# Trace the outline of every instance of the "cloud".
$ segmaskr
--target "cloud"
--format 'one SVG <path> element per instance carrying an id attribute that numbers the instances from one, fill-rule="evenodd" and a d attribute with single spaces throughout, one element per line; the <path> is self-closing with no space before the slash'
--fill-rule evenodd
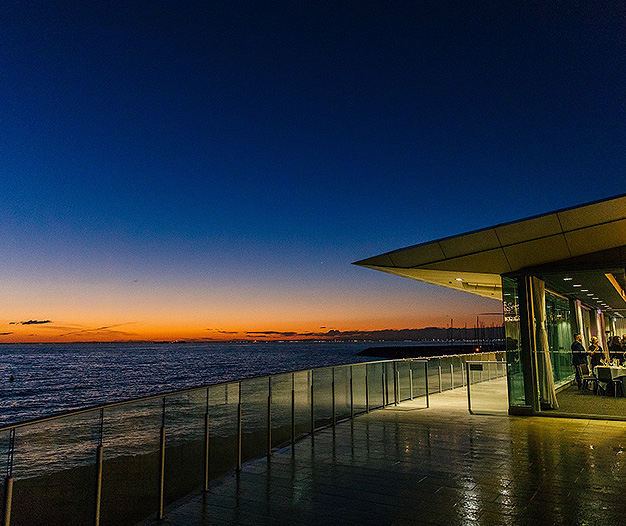
<path id="1" fill-rule="evenodd" d="M 133 333 L 127 333 L 120 331 L 111 331 L 110 329 L 120 326 L 137 323 L 135 322 L 126 322 L 124 323 L 111 325 L 98 327 L 94 328 L 90 328 L 82 329 L 64 333 L 57 336 L 60 337 L 83 333 L 104 332 L 110 335 L 114 334 L 119 336 L 120 335 L 130 335 Z"/>
<path id="2" fill-rule="evenodd" d="M 11 322 L 8 324 L 13 325 L 27 325 L 46 324 L 51 323 L 51 320 L 36 320 L 30 319 L 32 320 L 17 322 Z"/>
<path id="3" fill-rule="evenodd" d="M 213 329 L 205 329 L 208 331 L 215 332 L 221 334 L 238 334 L 238 331 L 229 331 Z"/>
<path id="4" fill-rule="evenodd" d="M 1 334 L 0 332 L 0 336 L 9 335 L 14 333 L 11 332 L 2 332 Z"/>

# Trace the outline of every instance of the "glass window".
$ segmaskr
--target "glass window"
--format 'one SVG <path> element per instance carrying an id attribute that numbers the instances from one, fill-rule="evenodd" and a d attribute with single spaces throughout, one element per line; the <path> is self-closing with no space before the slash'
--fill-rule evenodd
<path id="1" fill-rule="evenodd" d="M 503 304 L 506 353 L 508 373 L 509 405 L 514 406 L 526 406 L 524 383 L 524 373 L 521 358 L 520 335 L 520 320 L 518 287 L 517 280 L 513 278 L 502 277 Z"/>
<path id="2" fill-rule="evenodd" d="M 570 301 L 549 291 L 546 291 L 546 328 L 548 335 L 548 341 L 555 385 L 557 387 L 574 379 L 574 370 L 572 364 L 571 343 L 572 345 L 572 314 L 570 308 Z"/>

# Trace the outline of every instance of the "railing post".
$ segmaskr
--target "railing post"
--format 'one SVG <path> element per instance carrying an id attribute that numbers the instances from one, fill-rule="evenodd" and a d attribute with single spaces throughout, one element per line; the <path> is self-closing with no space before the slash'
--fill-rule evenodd
<path id="1" fill-rule="evenodd" d="M 466 385 L 466 381 L 465 364 L 467 363 L 467 359 L 464 363 L 461 359 L 461 365 L 462 381 L 462 385 L 464 386 Z"/>
<path id="2" fill-rule="evenodd" d="M 454 370 L 452 362 L 450 365 L 451 384 L 451 389 L 454 389 Z"/>
<path id="3" fill-rule="evenodd" d="M 242 397 L 241 382 L 238 382 L 238 391 L 237 420 L 237 472 L 241 471 L 242 465 Z"/>
<path id="4" fill-rule="evenodd" d="M 2 521 L 3 526 L 10 526 L 11 517 L 13 486 L 13 478 L 12 474 L 14 453 L 15 437 L 15 430 L 14 428 L 9 431 L 9 442 L 7 464 L 7 474 L 4 481 L 4 499 L 3 522 Z"/>
<path id="5" fill-rule="evenodd" d="M 98 445 L 96 449 L 96 479 L 95 502 L 94 525 L 99 526 L 100 524 L 101 503 L 102 485 L 103 459 L 103 433 L 104 413 L 104 409 L 100 409 Z"/>
<path id="6" fill-rule="evenodd" d="M 269 458 L 272 453 L 272 415 L 271 411 L 272 405 L 272 388 L 271 375 L 268 378 L 268 390 L 267 413 L 267 457 Z"/>
<path id="7" fill-rule="evenodd" d="M 440 394 L 442 391 L 442 376 L 441 365 L 438 365 L 438 371 L 439 389 Z"/>
<path id="8" fill-rule="evenodd" d="M 314 405 L 314 379 L 313 370 L 310 370 L 311 374 L 310 399 L 311 403 L 310 412 L 310 421 L 311 419 L 310 425 L 311 435 L 314 435 L 315 428 Z"/>
<path id="9" fill-rule="evenodd" d="M 382 384 L 381 382 L 382 388 L 382 407 L 384 408 L 386 405 L 386 401 L 385 397 L 386 393 L 386 364 L 384 361 L 382 364 Z"/>
<path id="10" fill-rule="evenodd" d="M 413 377 L 412 366 L 412 362 L 409 362 L 409 375 L 410 395 L 410 399 L 413 400 L 414 398 L 414 394 Z"/>
<path id="11" fill-rule="evenodd" d="M 354 417 L 354 405 L 353 386 L 353 368 L 354 367 L 350 366 L 350 418 L 353 419 Z"/>
<path id="12" fill-rule="evenodd" d="M 369 405 L 369 391 L 368 370 L 368 364 L 366 364 L 365 367 L 365 397 L 366 413 L 369 413 L 370 408 Z"/>
<path id="13" fill-rule="evenodd" d="M 207 388 L 206 397 L 206 402 L 204 424 L 204 479 L 203 490 L 208 493 L 209 487 L 209 470 L 210 460 L 209 439 L 210 435 L 209 418 L 209 388 Z"/>
<path id="14" fill-rule="evenodd" d="M 335 367 L 332 367 L 332 390 L 331 388 L 332 394 L 332 423 L 334 427 L 336 424 L 336 410 L 335 389 Z"/>
<path id="15" fill-rule="evenodd" d="M 466 362 L 466 369 L 467 387 L 468 409 L 471 415 L 472 413 L 471 404 L 470 383 L 471 385 L 470 378 L 470 367 L 469 362 Z M 481 373 L 482 375 L 482 370 Z"/>
<path id="16" fill-rule="evenodd" d="M 424 363 L 425 371 L 425 381 L 426 401 L 426 407 L 429 408 L 429 385 L 428 364 L 428 360 L 427 360 L 422 363 Z"/>
<path id="17" fill-rule="evenodd" d="M 394 405 L 396 406 L 398 405 L 399 393 L 399 377 L 398 375 L 399 373 L 397 369 L 397 362 L 393 361 L 394 383 Z"/>
<path id="18" fill-rule="evenodd" d="M 291 439 L 292 447 L 295 443 L 295 386 L 295 373 L 292 373 L 292 379 L 291 402 Z"/>
<path id="19" fill-rule="evenodd" d="M 164 494 L 165 472 L 165 459 L 166 435 L 165 420 L 166 398 L 163 396 L 162 403 L 162 423 L 160 431 L 160 458 L 159 481 L 159 505 L 157 515 L 157 519 L 160 520 L 164 517 Z"/>

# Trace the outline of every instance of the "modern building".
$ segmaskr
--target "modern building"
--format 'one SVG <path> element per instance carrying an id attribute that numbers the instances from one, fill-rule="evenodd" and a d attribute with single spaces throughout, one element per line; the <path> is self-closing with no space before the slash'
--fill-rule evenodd
<path id="1" fill-rule="evenodd" d="M 572 384 L 574 373 L 570 348 L 575 334 L 581 332 L 586 349 L 592 337 L 596 336 L 606 354 L 608 338 L 626 332 L 626 194 L 615 197 L 396 250 L 356 262 L 360 266 L 487 297 L 502 300 L 505 327 L 508 370 L 509 412 L 513 414 L 537 414 L 559 408 L 558 393 Z M 623 414 L 626 420 L 626 399 Z"/>

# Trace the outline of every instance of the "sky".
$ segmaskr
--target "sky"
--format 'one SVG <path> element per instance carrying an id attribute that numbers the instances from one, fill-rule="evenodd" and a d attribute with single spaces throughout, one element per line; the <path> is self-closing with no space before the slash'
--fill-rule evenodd
<path id="1" fill-rule="evenodd" d="M 7 0 L 0 10 L 0 342 L 174 339 L 280 338 L 282 333 L 316 333 L 474 324 L 477 314 L 501 309 L 497 302 L 357 267 L 350 262 L 402 247 L 623 193 L 626 170 L 626 6 L 620 2 L 447 2 L 341 2 L 192 2 L 40 2 Z"/>

